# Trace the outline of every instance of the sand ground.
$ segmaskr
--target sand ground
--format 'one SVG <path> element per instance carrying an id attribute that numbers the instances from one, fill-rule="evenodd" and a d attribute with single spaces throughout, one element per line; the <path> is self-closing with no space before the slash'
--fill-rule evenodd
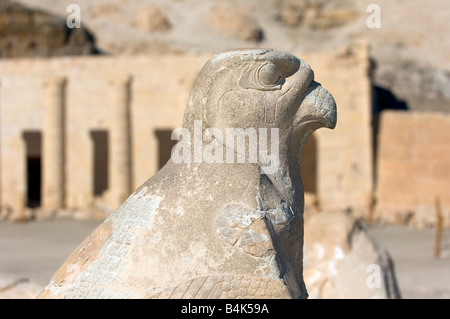
<path id="1" fill-rule="evenodd" d="M 394 261 L 395 269 L 399 286 L 401 291 L 402 297 L 406 299 L 417 298 L 437 298 L 450 299 L 450 230 L 447 229 L 443 231 L 440 258 L 433 258 L 435 239 L 435 230 L 429 228 L 420 230 L 405 226 L 401 226 L 387 225 L 383 226 L 377 225 L 368 226 L 369 234 L 388 250 Z"/>
<path id="2" fill-rule="evenodd" d="M 63 219 L 22 223 L 0 223 L 0 273 L 14 276 L 18 278 L 30 278 L 39 284 L 44 285 L 48 283 L 52 275 L 85 237 L 98 225 L 101 221 L 81 221 Z M 433 229 L 415 229 L 405 226 L 397 226 L 367 225 L 370 234 L 389 251 L 394 261 L 397 278 L 403 298 L 450 298 L 450 230 L 444 230 L 441 253 L 441 258 L 433 259 L 433 251 L 435 234 Z"/>

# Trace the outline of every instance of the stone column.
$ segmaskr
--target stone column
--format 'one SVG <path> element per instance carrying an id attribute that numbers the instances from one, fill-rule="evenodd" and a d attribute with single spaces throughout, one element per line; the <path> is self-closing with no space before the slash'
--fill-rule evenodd
<path id="1" fill-rule="evenodd" d="M 110 179 L 109 188 L 109 204 L 115 208 L 123 202 L 131 193 L 131 166 L 130 153 L 131 149 L 130 144 L 130 129 L 129 114 L 130 88 L 131 80 L 130 76 L 118 76 L 113 78 L 109 81 L 111 88 L 111 128 L 109 142 L 110 157 L 109 164 Z"/>
<path id="2" fill-rule="evenodd" d="M 64 207 L 65 179 L 64 172 L 65 155 L 64 142 L 65 136 L 64 132 L 65 124 L 64 118 L 65 96 L 66 79 L 61 77 L 46 78 L 43 83 L 44 93 L 44 106 L 45 110 L 44 115 L 43 144 L 43 177 L 42 200 L 42 207 L 46 210 L 56 210 Z"/>

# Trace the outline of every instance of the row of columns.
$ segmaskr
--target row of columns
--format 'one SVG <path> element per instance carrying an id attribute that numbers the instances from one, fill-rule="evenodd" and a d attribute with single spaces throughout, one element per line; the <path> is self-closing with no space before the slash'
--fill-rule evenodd
<path id="1" fill-rule="evenodd" d="M 61 77 L 47 79 L 43 82 L 45 111 L 44 118 L 42 172 L 42 208 L 46 210 L 55 210 L 66 207 L 65 185 L 66 181 L 66 165 L 67 161 L 65 157 L 66 151 L 66 96 L 67 80 Z M 110 135 L 108 147 L 110 151 L 109 164 L 108 203 L 114 209 L 129 196 L 132 187 L 131 172 L 131 159 L 130 155 L 131 145 L 129 110 L 131 77 L 126 76 L 112 78 L 109 82 L 111 86 L 110 97 L 111 112 Z"/>

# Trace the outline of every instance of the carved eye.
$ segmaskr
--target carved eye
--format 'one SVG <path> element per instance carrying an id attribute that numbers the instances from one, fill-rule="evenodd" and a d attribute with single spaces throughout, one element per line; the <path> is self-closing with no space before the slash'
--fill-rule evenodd
<path id="1" fill-rule="evenodd" d="M 274 65 L 270 63 L 263 65 L 259 70 L 258 74 L 259 80 L 261 84 L 269 86 L 277 84 L 280 78 L 280 75 L 278 69 L 275 65 Z"/>
<path id="2" fill-rule="evenodd" d="M 265 62 L 261 64 L 257 62 L 247 64 L 244 71 L 241 75 L 238 82 L 240 87 L 246 89 L 254 89 L 258 90 L 267 91 L 280 90 L 284 81 L 284 79 L 281 75 L 277 67 L 273 64 L 269 62 Z"/>

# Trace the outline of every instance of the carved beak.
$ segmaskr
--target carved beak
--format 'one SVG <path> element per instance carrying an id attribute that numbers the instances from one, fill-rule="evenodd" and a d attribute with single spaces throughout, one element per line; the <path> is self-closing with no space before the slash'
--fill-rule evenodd
<path id="1" fill-rule="evenodd" d="M 313 81 L 303 95 L 301 103 L 294 120 L 294 126 L 302 131 L 305 129 L 308 131 L 313 131 L 321 127 L 326 127 L 331 129 L 335 129 L 337 118 L 336 104 L 331 94 L 317 82 Z"/>

